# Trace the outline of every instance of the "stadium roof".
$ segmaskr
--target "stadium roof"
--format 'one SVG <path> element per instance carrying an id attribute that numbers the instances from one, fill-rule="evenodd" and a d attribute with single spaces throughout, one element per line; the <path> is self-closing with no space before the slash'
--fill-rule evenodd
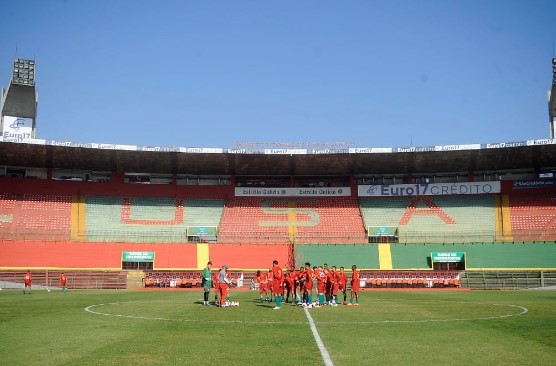
<path id="1" fill-rule="evenodd" d="M 43 141 L 42 143 L 24 143 L 0 142 L 0 165 L 8 166 L 141 173 L 209 175 L 295 175 L 299 176 L 320 175 L 382 175 L 418 173 L 466 172 L 497 171 L 531 169 L 543 169 L 556 167 L 556 145 L 554 140 L 535 140 L 522 143 L 490 145 L 471 149 L 447 148 L 443 151 L 419 151 L 432 149 L 422 148 L 390 149 L 392 152 L 366 152 L 365 149 L 349 151 L 335 151 L 312 153 L 290 153 L 286 150 L 270 153 L 248 151 L 238 152 L 221 149 L 198 149 L 192 152 L 184 152 L 175 148 L 166 149 L 171 151 L 148 151 L 134 146 L 103 148 L 96 148 L 76 146 L 58 146 Z"/>

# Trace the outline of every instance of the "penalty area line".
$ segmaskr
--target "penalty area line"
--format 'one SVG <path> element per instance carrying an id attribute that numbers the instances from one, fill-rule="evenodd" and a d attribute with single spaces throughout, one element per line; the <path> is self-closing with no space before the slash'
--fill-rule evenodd
<path id="1" fill-rule="evenodd" d="M 308 320 L 312 333 L 320 352 L 325 365 L 326 366 L 334 366 L 330 356 L 319 334 L 315 324 L 309 311 L 306 307 L 304 311 Z"/>

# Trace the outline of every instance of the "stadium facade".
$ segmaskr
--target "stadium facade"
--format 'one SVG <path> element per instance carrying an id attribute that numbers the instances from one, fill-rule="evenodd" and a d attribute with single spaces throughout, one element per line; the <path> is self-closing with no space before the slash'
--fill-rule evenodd
<path id="1" fill-rule="evenodd" d="M 119 145 L 35 139 L 36 95 L 34 85 L 14 73 L 9 87 L 3 94 L 0 146 L 0 270 L 79 271 L 199 271 L 210 258 L 216 266 L 227 262 L 235 271 L 251 271 L 268 267 L 274 258 L 286 267 L 298 267 L 305 261 L 349 267 L 353 264 L 375 274 L 442 272 L 446 273 L 556 271 L 556 139 L 547 139 L 479 144 L 417 147 L 368 148 L 261 143 L 229 149 Z"/>

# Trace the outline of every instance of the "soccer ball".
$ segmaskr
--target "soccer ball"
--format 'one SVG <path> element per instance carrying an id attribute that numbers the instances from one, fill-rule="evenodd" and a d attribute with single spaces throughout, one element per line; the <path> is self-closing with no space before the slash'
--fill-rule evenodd
<path id="1" fill-rule="evenodd" d="M 48 289 L 47 288 L 47 292 L 50 292 L 52 290 Z"/>

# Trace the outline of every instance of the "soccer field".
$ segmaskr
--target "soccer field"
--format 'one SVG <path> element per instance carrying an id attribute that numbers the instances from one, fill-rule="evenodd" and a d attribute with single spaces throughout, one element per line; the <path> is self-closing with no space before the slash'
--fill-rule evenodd
<path id="1" fill-rule="evenodd" d="M 274 304 L 258 303 L 258 293 L 247 291 L 232 291 L 232 300 L 240 301 L 240 307 L 223 308 L 202 306 L 202 291 L 177 290 L 159 291 L 70 291 L 66 292 L 38 290 L 27 296 L 19 290 L 0 291 L 0 364 L 7 365 L 257 365 L 352 365 L 509 365 L 554 364 L 556 359 L 556 291 L 365 291 L 361 293 L 360 306 L 339 306 L 306 310 L 285 303 L 281 310 L 272 310 Z"/>

